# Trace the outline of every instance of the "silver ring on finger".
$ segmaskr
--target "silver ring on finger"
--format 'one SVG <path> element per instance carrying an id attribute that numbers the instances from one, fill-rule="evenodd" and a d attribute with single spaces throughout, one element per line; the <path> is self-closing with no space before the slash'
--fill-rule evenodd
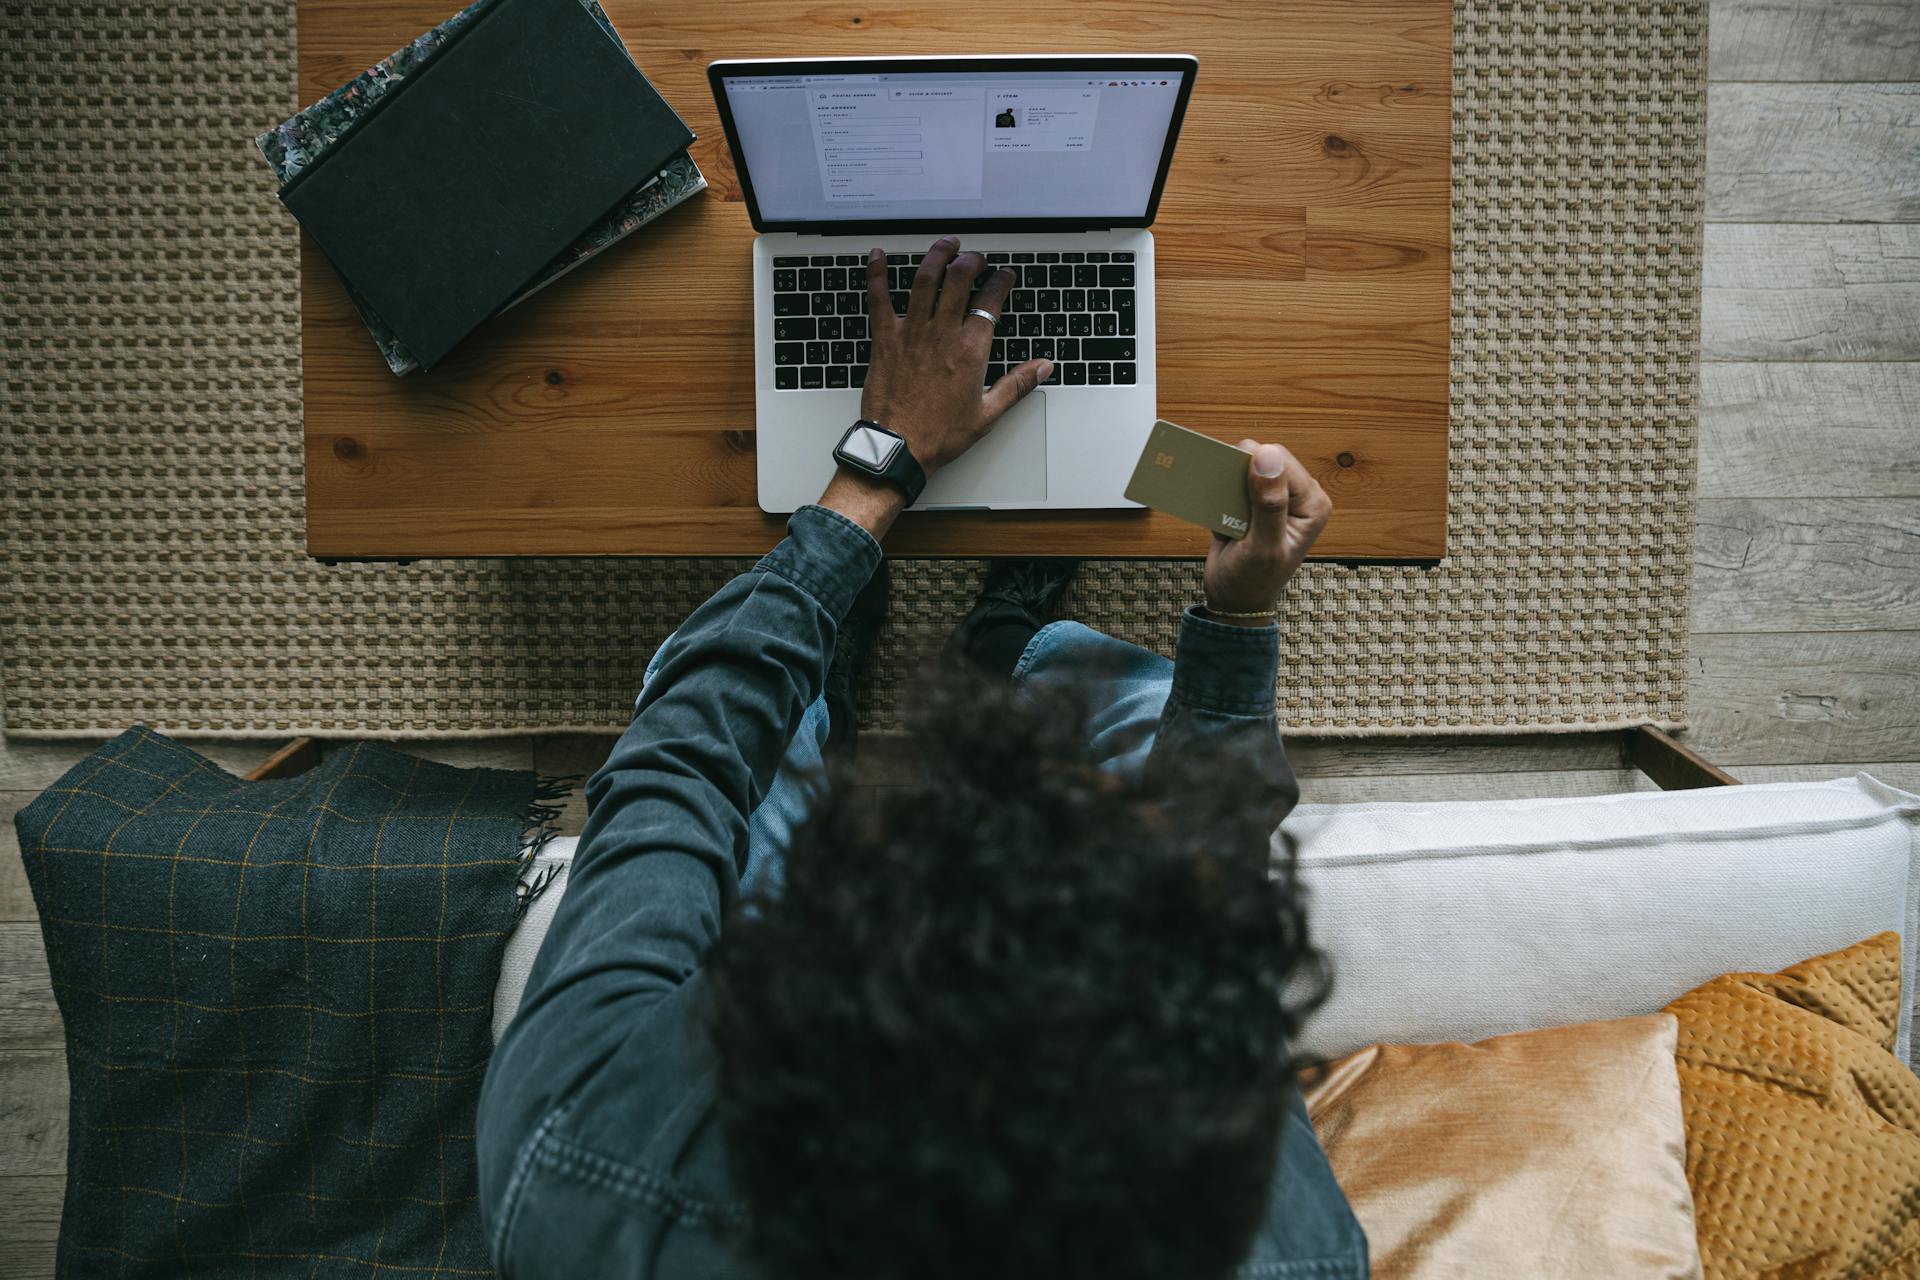
<path id="1" fill-rule="evenodd" d="M 987 321 L 991 324 L 997 325 L 998 320 L 997 316 L 983 309 L 975 307 L 969 307 L 966 314 L 979 317 Z"/>

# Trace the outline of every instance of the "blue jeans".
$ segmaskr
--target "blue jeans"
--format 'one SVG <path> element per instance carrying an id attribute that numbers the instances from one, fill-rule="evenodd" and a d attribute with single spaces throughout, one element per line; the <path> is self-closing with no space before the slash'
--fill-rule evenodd
<path id="1" fill-rule="evenodd" d="M 1124 775 L 1136 774 L 1147 760 L 1172 682 L 1173 663 L 1160 655 L 1073 621 L 1056 621 L 1041 628 L 1026 647 L 1011 676 L 1016 687 L 1055 688 L 1071 685 L 1086 704 L 1096 757 L 1104 767 Z M 749 817 L 749 856 L 740 884 L 745 897 L 777 892 L 783 882 L 784 859 L 795 829 L 806 816 L 812 784 L 824 771 L 823 749 L 830 725 L 824 696 L 806 708 L 768 793 Z M 645 670 L 642 689 L 653 678 L 659 659 L 658 652 Z"/>

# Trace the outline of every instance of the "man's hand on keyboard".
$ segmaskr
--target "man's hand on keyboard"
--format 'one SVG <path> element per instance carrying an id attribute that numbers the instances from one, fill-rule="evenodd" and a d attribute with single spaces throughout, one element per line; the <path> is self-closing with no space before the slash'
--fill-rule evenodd
<path id="1" fill-rule="evenodd" d="M 916 460 L 929 475 L 962 454 L 988 432 L 997 418 L 1051 374 L 1052 361 L 1034 358 L 1012 368 L 982 394 L 982 387 L 995 325 L 1013 287 L 1014 274 L 1003 267 L 980 280 L 986 264 L 980 253 L 960 253 L 958 238 L 948 235 L 935 243 L 916 269 L 905 316 L 896 315 L 890 295 L 886 254 L 878 248 L 869 252 L 867 270 L 872 357 L 863 392 L 861 415 L 902 435 Z"/>

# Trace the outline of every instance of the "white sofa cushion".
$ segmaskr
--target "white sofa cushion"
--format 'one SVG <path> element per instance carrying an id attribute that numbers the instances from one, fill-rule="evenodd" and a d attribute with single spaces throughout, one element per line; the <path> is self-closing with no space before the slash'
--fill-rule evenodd
<path id="1" fill-rule="evenodd" d="M 1650 1013 L 1712 977 L 1731 971 L 1773 971 L 1890 929 L 1902 935 L 1904 1004 L 1896 1052 L 1910 1060 L 1913 987 L 1920 919 L 1920 800 L 1863 774 L 1851 779 L 1553 800 L 1302 805 L 1282 827 L 1298 841 L 1313 934 L 1334 965 L 1332 998 L 1309 1020 L 1296 1050 L 1333 1059 L 1375 1042 L 1473 1041 L 1527 1029 Z"/>
<path id="2" fill-rule="evenodd" d="M 1920 799 L 1862 776 L 1825 783 L 1760 785 L 1572 799 L 1299 806 L 1284 827 L 1300 841 L 1314 937 L 1334 962 L 1334 994 L 1309 1022 L 1296 1050 L 1332 1059 L 1377 1042 L 1475 1041 L 1510 1032 L 1650 1013 L 1712 977 L 1734 970 L 1773 971 L 1890 929 L 1902 934 L 1905 1006 L 1896 1052 L 1910 1060 L 1917 939 L 1920 931 Z M 531 966 L 564 892 L 577 839 L 563 836 L 541 850 L 536 868 L 559 867 L 559 876 L 529 908 L 507 945 L 495 1001 L 496 1041 L 517 1007 Z"/>

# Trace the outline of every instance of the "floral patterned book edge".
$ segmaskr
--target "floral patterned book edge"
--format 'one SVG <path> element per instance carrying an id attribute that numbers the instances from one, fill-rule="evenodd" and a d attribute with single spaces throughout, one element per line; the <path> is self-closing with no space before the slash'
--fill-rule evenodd
<path id="1" fill-rule="evenodd" d="M 478 0 L 331 93 L 255 139 L 255 145 L 283 185 L 319 159 L 349 133 L 390 92 L 418 73 L 475 15 L 496 0 Z M 656 175 L 637 188 L 545 269 L 508 307 L 517 304 L 654 219 L 706 188 L 707 182 L 690 155 L 682 151 Z M 388 327 L 349 283 L 346 288 L 389 368 L 396 374 L 410 373 L 420 367 Z M 597 0 L 580 1 L 624 52 L 624 46 Z"/>

